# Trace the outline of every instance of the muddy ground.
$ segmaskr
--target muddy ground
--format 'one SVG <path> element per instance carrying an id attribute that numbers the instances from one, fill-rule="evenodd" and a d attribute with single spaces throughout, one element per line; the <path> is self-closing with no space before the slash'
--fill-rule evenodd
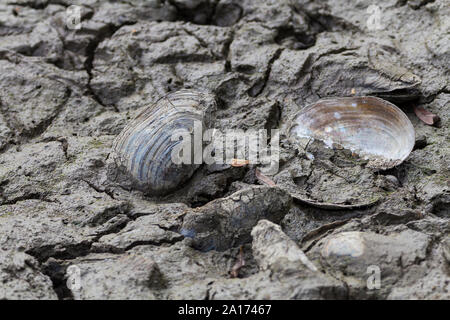
<path id="1" fill-rule="evenodd" d="M 381 0 L 374 9 L 370 0 L 319 1 L 295 0 L 131 0 L 127 1 L 3 0 L 0 6 L 0 299 L 450 299 L 450 262 L 449 209 L 450 5 L 448 0 Z M 113 182 L 114 167 L 108 157 L 114 138 L 138 111 L 169 92 L 183 88 L 201 89 L 214 94 L 217 104 L 215 128 L 281 129 L 280 171 L 271 178 L 278 186 L 265 185 L 255 175 L 255 167 L 201 167 L 181 189 L 159 199 Z M 391 170 L 372 170 L 342 150 L 330 150 L 315 142 L 306 150 L 291 143 L 286 133 L 289 121 L 299 109 L 326 96 L 376 95 L 394 103 L 406 113 L 415 128 L 416 147 L 404 162 Z M 440 123 L 432 127 L 418 120 L 412 107 L 420 106 L 441 117 Z M 71 4 L 81 5 L 81 29 L 68 29 L 66 10 Z"/>

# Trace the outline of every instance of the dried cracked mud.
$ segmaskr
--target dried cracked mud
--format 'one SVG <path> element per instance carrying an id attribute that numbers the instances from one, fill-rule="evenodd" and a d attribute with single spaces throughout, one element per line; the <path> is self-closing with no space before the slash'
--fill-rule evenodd
<path id="1" fill-rule="evenodd" d="M 450 299 L 450 217 L 449 213 L 450 7 L 448 0 L 377 0 L 380 28 L 371 28 L 372 2 L 364 0 L 323 1 L 293 0 L 131 0 L 127 1 L 5 0 L 0 2 L 0 299 Z M 149 197 L 134 189 L 113 182 L 114 169 L 108 157 L 115 137 L 139 110 L 168 93 L 183 88 L 207 90 L 217 98 L 216 128 L 281 129 L 280 171 L 271 178 L 276 186 L 264 185 L 253 167 L 201 167 L 187 183 L 163 198 Z M 289 121 L 301 108 L 326 96 L 376 95 L 394 103 L 406 113 L 415 128 L 415 148 L 403 163 L 389 170 L 373 170 L 344 150 L 333 150 L 313 141 L 306 149 L 293 145 L 285 135 Z M 71 5 L 81 6 L 81 29 L 67 29 L 66 10 Z M 412 110 L 420 106 L 440 117 L 439 126 L 425 125 Z"/>

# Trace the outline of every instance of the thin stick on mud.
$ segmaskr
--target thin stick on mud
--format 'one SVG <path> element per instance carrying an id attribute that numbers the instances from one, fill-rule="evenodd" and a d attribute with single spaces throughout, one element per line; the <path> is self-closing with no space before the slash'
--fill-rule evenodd
<path id="1" fill-rule="evenodd" d="M 237 263 L 235 263 L 230 272 L 231 279 L 232 278 L 236 278 L 239 276 L 239 272 L 242 267 L 245 266 L 245 261 L 243 253 L 243 246 L 240 246 Z"/>

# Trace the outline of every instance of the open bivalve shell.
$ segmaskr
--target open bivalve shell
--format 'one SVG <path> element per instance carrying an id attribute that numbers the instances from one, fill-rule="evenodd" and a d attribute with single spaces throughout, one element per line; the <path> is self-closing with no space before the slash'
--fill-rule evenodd
<path id="1" fill-rule="evenodd" d="M 387 169 L 398 165 L 407 158 L 413 148 L 415 141 L 415 134 L 413 126 L 406 115 L 396 106 L 382 99 L 374 97 L 341 97 L 321 100 L 304 108 L 294 117 L 288 134 L 294 138 L 310 138 L 320 140 L 330 147 L 337 145 L 350 150 L 365 159 L 370 160 L 366 166 L 381 169 Z"/>

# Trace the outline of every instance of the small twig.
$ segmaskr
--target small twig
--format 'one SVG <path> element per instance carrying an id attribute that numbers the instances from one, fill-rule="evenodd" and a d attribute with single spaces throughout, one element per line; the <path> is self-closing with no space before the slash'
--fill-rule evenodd
<path id="1" fill-rule="evenodd" d="M 310 143 L 312 139 L 313 138 L 309 138 L 309 139 L 304 149 L 305 153 L 306 153 Z"/>
<path id="2" fill-rule="evenodd" d="M 262 183 L 272 187 L 275 187 L 276 185 L 276 183 L 271 179 L 265 175 L 261 173 L 258 169 L 255 169 L 255 175 L 259 182 L 260 181 Z"/>
<path id="3" fill-rule="evenodd" d="M 243 246 L 240 246 L 237 263 L 235 263 L 230 272 L 231 278 L 237 278 L 239 274 L 239 270 L 244 266 L 245 266 L 245 262 L 243 252 Z"/>

